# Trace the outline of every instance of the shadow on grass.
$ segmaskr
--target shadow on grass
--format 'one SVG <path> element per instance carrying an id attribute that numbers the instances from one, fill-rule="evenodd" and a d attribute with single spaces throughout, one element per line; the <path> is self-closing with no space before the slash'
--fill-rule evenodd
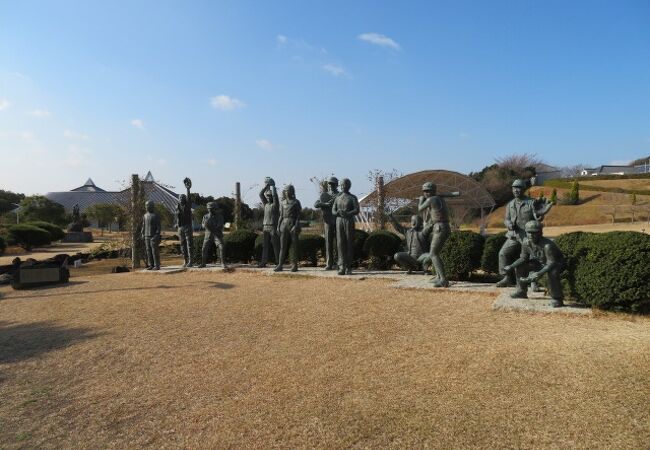
<path id="1" fill-rule="evenodd" d="M 141 291 L 144 289 L 140 287 L 136 287 L 132 288 L 119 288 L 111 289 L 89 290 L 70 292 L 63 292 L 48 294 L 49 293 L 24 296 L 20 295 L 11 297 L 15 299 L 28 299 L 54 297 L 70 295 L 79 296 L 82 301 L 85 294 L 108 293 L 130 291 Z M 183 286 L 174 286 L 160 285 L 158 286 L 147 287 L 146 290 L 163 289 L 183 288 Z M 46 288 L 65 287 L 65 284 L 58 284 L 60 285 L 47 286 Z M 70 282 L 67 284 L 83 284 L 88 282 L 86 281 L 82 281 L 78 282 Z M 37 288 L 31 289 L 29 291 L 37 290 Z M 24 292 L 27 290 L 21 290 L 17 292 Z M 38 288 L 38 290 L 43 290 L 43 288 Z"/>
<path id="2" fill-rule="evenodd" d="M 67 328 L 50 321 L 43 321 L 26 324 L 15 324 L 7 322 L 0 322 L 0 363 L 13 363 L 35 357 L 53 350 L 64 348 L 79 342 L 99 336 L 104 333 L 93 332 L 90 328 Z"/>
<path id="3" fill-rule="evenodd" d="M 211 286 L 212 287 L 225 290 L 231 289 L 235 287 L 235 285 L 228 283 L 215 282 L 213 283 L 209 283 Z"/>

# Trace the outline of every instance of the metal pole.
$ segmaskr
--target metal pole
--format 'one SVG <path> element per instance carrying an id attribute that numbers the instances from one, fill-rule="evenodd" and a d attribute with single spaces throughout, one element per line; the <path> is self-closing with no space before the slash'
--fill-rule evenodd
<path id="1" fill-rule="evenodd" d="M 384 180 L 383 176 L 377 176 L 376 181 L 377 202 L 375 220 L 378 229 L 383 230 L 385 229 L 385 201 Z"/>

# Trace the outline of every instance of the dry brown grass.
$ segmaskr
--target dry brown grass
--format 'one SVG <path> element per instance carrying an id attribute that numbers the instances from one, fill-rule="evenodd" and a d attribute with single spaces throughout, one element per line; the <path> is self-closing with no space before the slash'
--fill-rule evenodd
<path id="1" fill-rule="evenodd" d="M 167 275 L 118 274 L 75 278 L 70 286 L 28 291 L 0 288 L 0 448 L 174 448 L 294 447 L 457 448 L 647 448 L 650 437 L 650 319 L 604 314 L 592 318 L 493 312 L 490 308 L 493 298 L 487 295 L 395 290 L 382 281 L 334 281 L 329 279 L 269 277 L 261 274 L 216 272 Z"/>

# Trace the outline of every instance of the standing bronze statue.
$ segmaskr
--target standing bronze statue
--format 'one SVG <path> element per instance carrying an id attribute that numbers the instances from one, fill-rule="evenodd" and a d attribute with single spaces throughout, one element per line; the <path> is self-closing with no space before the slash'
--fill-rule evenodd
<path id="1" fill-rule="evenodd" d="M 322 213 L 324 228 L 324 233 L 326 252 L 326 265 L 325 270 L 333 270 L 335 263 L 336 220 L 336 218 L 332 212 L 333 205 L 336 198 L 339 194 L 338 187 L 338 179 L 332 175 L 323 187 L 320 197 L 314 204 L 315 208 L 321 209 Z"/>
<path id="2" fill-rule="evenodd" d="M 192 210 L 190 196 L 190 189 L 192 185 L 190 178 L 185 178 L 183 181 L 187 191 L 187 194 L 181 194 L 179 197 L 179 202 L 176 209 L 176 218 L 177 228 L 180 244 L 181 251 L 184 259 L 184 267 L 190 267 L 192 263 L 193 231 Z"/>
<path id="3" fill-rule="evenodd" d="M 280 253 L 277 265 L 274 271 L 278 272 L 283 270 L 283 263 L 291 246 L 291 262 L 292 264 L 291 271 L 295 273 L 298 269 L 299 247 L 300 219 L 300 215 L 302 208 L 300 202 L 296 199 L 294 186 L 290 184 L 283 189 L 283 200 L 281 201 L 280 216 L 278 226 L 278 230 L 280 237 Z"/>
<path id="4" fill-rule="evenodd" d="M 543 237 L 542 226 L 540 222 L 533 220 L 525 224 L 525 231 L 526 237 L 522 240 L 520 257 L 510 265 L 505 267 L 506 271 L 515 270 L 517 278 L 517 288 L 511 296 L 513 298 L 527 298 L 528 285 L 540 279 L 543 275 L 547 273 L 548 287 L 548 292 L 554 300 L 553 307 L 563 306 L 563 294 L 560 280 L 560 276 L 565 266 L 563 254 L 557 245 L 550 239 Z"/>
<path id="5" fill-rule="evenodd" d="M 155 205 L 153 201 L 147 201 L 145 204 L 147 212 L 143 216 L 142 236 L 145 245 L 147 265 L 146 270 L 160 270 L 160 254 L 159 245 L 161 241 L 161 223 L 159 215 L 155 211 Z"/>
<path id="6" fill-rule="evenodd" d="M 335 197 L 332 209 L 332 213 L 336 219 L 336 232 L 338 259 L 338 275 L 352 274 L 352 265 L 354 258 L 355 216 L 359 214 L 360 210 L 357 197 L 349 192 L 351 186 L 351 182 L 348 178 L 344 178 L 341 183 L 342 192 Z"/>
<path id="7" fill-rule="evenodd" d="M 521 244 L 526 235 L 525 230 L 525 225 L 530 221 L 534 220 L 541 221 L 550 210 L 553 205 L 549 200 L 544 199 L 541 203 L 523 194 L 527 186 L 525 180 L 517 179 L 512 184 L 512 190 L 514 198 L 507 204 L 504 222 L 508 230 L 506 234 L 507 240 L 503 245 L 499 252 L 499 273 L 504 277 L 495 285 L 498 287 L 505 287 L 515 285 L 515 273 L 511 270 L 507 270 L 506 267 L 517 258 L 521 251 Z"/>
<path id="8" fill-rule="evenodd" d="M 421 270 L 426 274 L 427 268 L 431 263 L 431 259 L 428 251 L 430 246 L 431 234 L 434 227 L 430 224 L 424 227 L 422 217 L 415 215 L 411 216 L 411 227 L 407 229 L 403 226 L 390 213 L 388 217 L 396 230 L 400 233 L 405 236 L 406 251 L 395 253 L 394 259 L 409 275 L 414 271 Z"/>
<path id="9" fill-rule="evenodd" d="M 223 215 L 215 202 L 208 202 L 207 207 L 209 212 L 202 218 L 202 226 L 205 230 L 204 239 L 202 249 L 202 261 L 199 267 L 205 268 L 213 245 L 215 246 L 223 268 L 226 269 L 227 267 L 225 260 L 225 247 L 223 235 L 224 221 Z"/>
<path id="10" fill-rule="evenodd" d="M 264 208 L 263 227 L 263 246 L 262 255 L 258 267 L 266 267 L 268 261 L 269 249 L 272 245 L 276 263 L 279 261 L 280 245 L 280 240 L 278 232 L 278 225 L 280 213 L 280 204 L 274 180 L 270 177 L 266 177 L 264 186 L 260 192 L 259 195 Z"/>
<path id="11" fill-rule="evenodd" d="M 418 203 L 418 211 L 425 214 L 425 225 L 432 226 L 433 232 L 430 247 L 429 255 L 437 276 L 430 281 L 437 287 L 447 287 L 449 283 L 446 277 L 444 266 L 440 253 L 451 232 L 449 221 L 449 214 L 446 202 L 442 196 L 436 195 L 437 189 L 436 185 L 431 182 L 427 182 L 422 185 L 423 196 L 420 197 Z"/>

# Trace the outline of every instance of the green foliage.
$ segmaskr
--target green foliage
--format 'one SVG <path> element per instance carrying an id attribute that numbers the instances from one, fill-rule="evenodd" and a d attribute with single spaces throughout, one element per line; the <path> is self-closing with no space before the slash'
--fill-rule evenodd
<path id="1" fill-rule="evenodd" d="M 551 203 L 556 204 L 557 202 L 557 189 L 555 188 L 553 188 L 552 193 L 550 199 Z"/>
<path id="2" fill-rule="evenodd" d="M 299 236 L 299 247 L 300 253 L 299 257 L 300 261 L 308 261 L 313 267 L 317 266 L 319 256 L 325 253 L 325 240 L 322 235 L 304 233 Z"/>
<path id="3" fill-rule="evenodd" d="M 29 251 L 34 247 L 47 245 L 51 245 L 51 234 L 46 230 L 32 225 L 24 224 L 17 224 L 8 227 L 8 240 L 10 244 L 18 245 Z"/>
<path id="4" fill-rule="evenodd" d="M 494 198 L 497 207 L 504 205 L 512 198 L 512 191 L 511 184 L 516 179 L 527 179 L 534 175 L 534 168 L 526 166 L 518 166 L 518 164 L 493 164 L 493 165 L 485 167 L 479 172 L 473 172 L 468 175 L 482 184 L 485 188 Z M 527 155 L 520 155 L 525 157 Z"/>
<path id="5" fill-rule="evenodd" d="M 257 236 L 255 232 L 247 229 L 239 229 L 224 236 L 224 241 L 226 249 L 226 260 L 230 262 L 237 262 L 248 263 L 253 258 L 255 245 L 255 241 Z"/>
<path id="6" fill-rule="evenodd" d="M 577 232 L 561 236 L 555 241 L 566 256 L 566 271 L 563 276 L 573 298 L 581 303 L 602 309 L 640 313 L 650 313 L 650 264 L 650 236 L 643 233 L 633 232 L 613 232 L 598 234 Z"/>
<path id="7" fill-rule="evenodd" d="M 444 263 L 448 278 L 454 280 L 467 280 L 471 272 L 477 269 L 480 265 L 485 240 L 483 236 L 477 233 L 469 231 L 453 231 L 443 248 L 440 255 Z"/>
<path id="8" fill-rule="evenodd" d="M 207 206 L 203 205 L 200 205 L 196 206 L 193 212 L 193 219 L 196 224 L 201 224 L 203 218 L 208 212 Z"/>
<path id="9" fill-rule="evenodd" d="M 568 203 L 572 205 L 577 205 L 579 202 L 579 185 L 578 181 L 574 181 L 572 184 L 571 189 L 568 196 Z"/>
<path id="10" fill-rule="evenodd" d="M 369 268 L 383 270 L 389 269 L 394 262 L 393 258 L 394 254 L 400 250 L 402 245 L 402 241 L 400 237 L 393 233 L 383 230 L 377 230 L 370 233 L 364 242 L 363 249 L 368 256 L 369 260 Z"/>
<path id="11" fill-rule="evenodd" d="M 4 252 L 6 248 L 6 244 L 5 240 L 3 236 L 0 236 L 0 254 L 1 256 Z"/>
<path id="12" fill-rule="evenodd" d="M 19 204 L 25 198 L 24 194 L 15 193 L 10 191 L 0 190 L 0 215 L 4 214 L 14 209 L 15 205 Z"/>
<path id="13" fill-rule="evenodd" d="M 354 260 L 353 265 L 358 266 L 360 262 L 365 260 L 367 257 L 364 247 L 365 241 L 369 235 L 366 231 L 359 229 L 355 229 L 354 242 Z"/>
<path id="14" fill-rule="evenodd" d="M 122 209 L 119 205 L 107 203 L 101 203 L 92 205 L 85 210 L 85 214 L 89 217 L 97 220 L 99 228 L 104 228 L 117 220 L 120 216 Z"/>
<path id="15" fill-rule="evenodd" d="M 66 235 L 62 228 L 54 224 L 42 221 L 37 221 L 33 222 L 29 222 L 25 224 L 30 225 L 41 228 L 49 232 L 51 237 L 51 241 L 58 241 L 62 239 Z"/>
<path id="16" fill-rule="evenodd" d="M 43 221 L 60 225 L 65 225 L 66 221 L 66 216 L 64 206 L 50 200 L 43 196 L 31 196 L 21 200 L 21 205 L 23 208 L 21 212 L 21 217 L 26 221 Z"/>
<path id="17" fill-rule="evenodd" d="M 161 222 L 161 227 L 164 229 L 168 229 L 173 228 L 175 221 L 175 217 L 173 213 L 166 207 L 160 203 L 156 203 L 154 207 L 155 212 L 159 215 Z"/>
<path id="18" fill-rule="evenodd" d="M 507 240 L 505 231 L 488 237 L 485 240 L 482 254 L 480 262 L 480 266 L 483 271 L 490 273 L 498 273 L 498 255 L 501 248 Z"/>
<path id="19" fill-rule="evenodd" d="M 622 193 L 642 195 L 650 195 L 650 190 L 630 189 L 607 186 L 598 186 L 581 183 L 579 185 L 579 190 L 586 191 L 606 192 L 617 193 Z M 544 181 L 544 186 L 566 189 L 571 189 L 574 182 L 561 179 L 552 179 Z M 598 176 L 597 180 L 625 179 L 650 178 L 644 174 L 633 176 L 616 176 L 612 177 L 606 176 Z M 593 181 L 593 177 L 591 178 L 585 178 L 584 180 Z M 582 178 L 578 178 L 573 181 L 582 180 Z"/>
<path id="20" fill-rule="evenodd" d="M 633 206 L 637 204 L 637 200 L 636 193 L 632 193 L 631 195 L 630 193 L 630 202 Z"/>
<path id="21" fill-rule="evenodd" d="M 262 233 L 256 236 L 254 252 L 256 262 L 257 261 L 261 261 L 263 246 L 264 237 Z M 277 263 L 275 260 L 275 254 L 272 245 L 268 253 L 268 262 L 273 263 Z"/>

